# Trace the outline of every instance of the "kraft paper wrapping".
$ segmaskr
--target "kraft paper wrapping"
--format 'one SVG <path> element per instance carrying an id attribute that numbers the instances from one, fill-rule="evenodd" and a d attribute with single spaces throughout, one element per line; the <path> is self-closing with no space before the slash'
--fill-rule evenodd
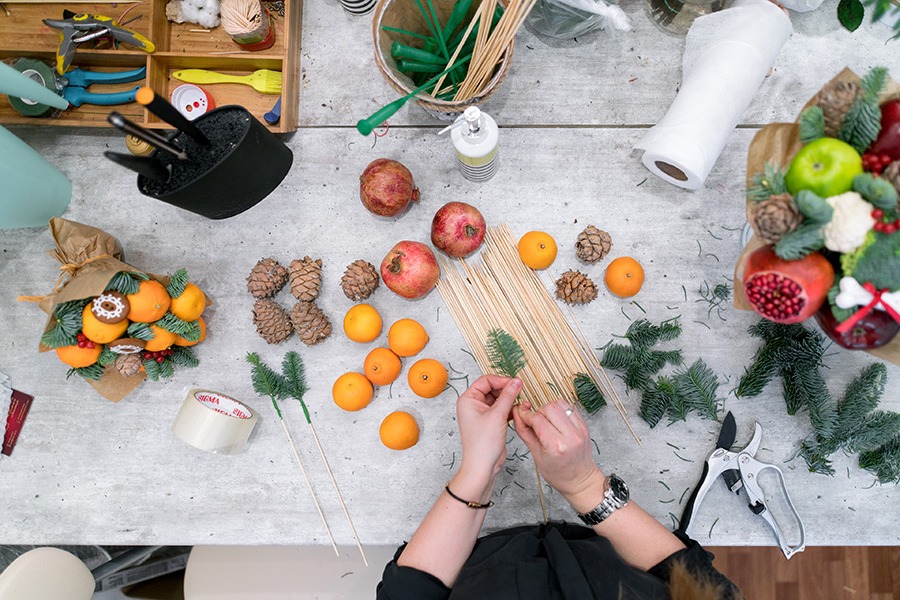
<path id="1" fill-rule="evenodd" d="M 206 390 L 193 389 L 189 391 L 181 408 L 172 426 L 173 433 L 184 442 L 203 451 L 228 455 L 239 453 L 249 437 L 258 419 L 258 415 L 249 406 L 222 394 Z"/>
<path id="2" fill-rule="evenodd" d="M 748 154 L 746 184 L 748 190 L 754 174 L 764 172 L 765 162 L 780 165 L 786 170 L 794 156 L 803 145 L 799 140 L 799 127 L 796 123 L 776 123 L 765 126 L 755 135 L 749 147 Z M 734 307 L 740 310 L 753 311 L 752 307 L 747 300 L 742 286 L 744 267 L 749 254 L 764 245 L 754 234 L 738 258 L 734 273 Z M 900 366 L 900 334 L 888 344 L 880 348 L 867 351 L 872 355 Z M 881 103 L 891 99 L 900 98 L 900 86 L 890 78 L 881 97 Z M 852 70 L 846 68 L 829 82 L 850 81 L 861 80 Z M 751 218 L 755 205 L 748 201 L 746 207 L 748 221 L 752 222 Z M 814 98 L 810 98 L 801 111 L 812 105 Z"/>
<path id="3" fill-rule="evenodd" d="M 123 250 L 115 238 L 100 229 L 58 217 L 50 219 L 50 230 L 56 244 L 56 249 L 47 252 L 62 264 L 63 278 L 68 277 L 62 284 L 39 300 L 39 307 L 49 315 L 43 334 L 49 331 L 55 324 L 52 314 L 57 305 L 68 301 L 96 296 L 102 293 L 114 275 L 121 271 L 144 274 L 164 285 L 168 285 L 169 277 L 145 272 L 124 262 Z M 128 377 L 122 377 L 111 364 L 106 367 L 103 377 L 99 380 L 86 380 L 103 397 L 114 402 L 120 401 L 138 386 L 147 376 L 143 373 Z M 53 350 L 39 343 L 39 352 L 45 352 Z M 207 297 L 207 307 L 213 302 Z"/>

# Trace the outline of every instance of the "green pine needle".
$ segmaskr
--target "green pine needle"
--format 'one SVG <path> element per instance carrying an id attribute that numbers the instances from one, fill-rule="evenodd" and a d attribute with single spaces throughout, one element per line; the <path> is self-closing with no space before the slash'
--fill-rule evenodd
<path id="1" fill-rule="evenodd" d="M 780 166 L 766 162 L 764 165 L 764 173 L 757 173 L 751 178 L 749 186 L 746 193 L 746 197 L 750 201 L 758 203 L 772 196 L 787 193 L 787 189 L 784 176 L 785 175 Z"/>
<path id="2" fill-rule="evenodd" d="M 866 101 L 877 102 L 879 97 L 887 82 L 888 69 L 884 67 L 874 67 L 864 76 L 860 79 L 860 86 L 864 92 Z"/>
<path id="3" fill-rule="evenodd" d="M 880 177 L 875 177 L 870 173 L 864 173 L 854 177 L 853 184 L 853 190 L 860 194 L 863 198 L 877 208 L 887 211 L 893 211 L 897 209 L 898 201 L 898 194 L 896 189 L 891 183 Z"/>
<path id="4" fill-rule="evenodd" d="M 857 99 L 844 117 L 838 137 L 849 144 L 860 154 L 864 153 L 877 137 L 881 127 L 881 112 L 876 101 L 866 95 Z"/>
<path id="5" fill-rule="evenodd" d="M 515 339 L 507 332 L 501 329 L 494 329 L 488 332 L 488 337 L 485 349 L 492 368 L 497 370 L 502 375 L 513 378 L 524 368 L 527 363 L 523 349 Z"/>
<path id="6" fill-rule="evenodd" d="M 900 484 L 900 434 L 888 443 L 873 451 L 864 452 L 860 454 L 859 463 L 860 468 L 865 469 L 873 473 L 877 476 L 879 483 L 885 484 L 888 483 Z"/>
<path id="7" fill-rule="evenodd" d="M 190 348 L 181 346 L 172 346 L 173 354 L 169 357 L 175 365 L 191 368 L 197 367 L 200 363 L 199 359 L 198 359 Z"/>
<path id="8" fill-rule="evenodd" d="M 289 396 L 299 401 L 308 423 L 311 423 L 311 419 L 303 397 L 308 390 L 305 379 L 305 368 L 302 360 L 296 351 L 288 351 L 282 361 L 282 385 Z"/>
<path id="9" fill-rule="evenodd" d="M 77 375 L 87 380 L 100 380 L 103 376 L 105 372 L 105 368 L 97 363 L 85 367 L 75 368 L 70 368 L 66 377 L 67 379 L 73 375 Z"/>
<path id="10" fill-rule="evenodd" d="M 165 330 L 180 336 L 190 342 L 199 341 L 202 331 L 199 326 L 199 321 L 187 322 L 179 318 L 170 312 L 167 312 L 163 317 L 153 324 Z"/>
<path id="11" fill-rule="evenodd" d="M 640 415 L 649 425 L 651 429 L 655 427 L 666 413 L 675 400 L 670 387 L 662 387 L 658 385 L 653 385 L 643 392 L 640 410 Z"/>
<path id="12" fill-rule="evenodd" d="M 114 352 L 107 347 L 104 347 L 100 355 L 97 360 L 97 364 L 104 367 L 115 362 L 115 361 L 118 356 L 118 354 Z"/>
<path id="13" fill-rule="evenodd" d="M 106 287 L 106 291 L 116 291 L 125 295 L 136 294 L 139 290 L 140 282 L 150 279 L 148 276 L 142 273 L 134 273 L 122 271 L 117 273 L 111 278 Z"/>
<path id="14" fill-rule="evenodd" d="M 705 363 L 702 359 L 697 359 L 690 368 L 678 371 L 674 374 L 673 383 L 676 394 L 683 399 L 687 409 L 698 411 L 703 418 L 718 420 L 718 411 L 717 392 L 720 384 L 717 375 Z"/>
<path id="15" fill-rule="evenodd" d="M 80 299 L 59 304 L 55 308 L 53 314 L 57 324 L 41 336 L 41 343 L 50 348 L 57 348 L 77 344 L 76 335 L 81 331 L 83 322 L 82 312 L 85 306 L 89 303 L 91 299 Z"/>
<path id="16" fill-rule="evenodd" d="M 155 334 L 147 323 L 137 322 L 133 322 L 128 327 L 126 331 L 129 337 L 147 341 L 154 339 Z"/>
<path id="17" fill-rule="evenodd" d="M 825 126 L 824 113 L 821 107 L 817 106 L 812 106 L 802 112 L 799 119 L 799 139 L 801 143 L 806 144 L 826 136 L 825 131 Z"/>
<path id="18" fill-rule="evenodd" d="M 188 282 L 188 275 L 185 268 L 180 269 L 170 276 L 169 283 L 166 287 L 166 291 L 173 299 L 180 297 L 183 293 Z"/>
<path id="19" fill-rule="evenodd" d="M 634 352 L 631 347 L 620 344 L 613 344 L 607 348 L 601 361 L 601 366 L 614 370 L 625 370 L 634 360 Z"/>
<path id="20" fill-rule="evenodd" d="M 281 377 L 261 361 L 258 355 L 254 352 L 248 352 L 246 359 L 252 366 L 251 372 L 252 376 L 252 382 L 254 390 L 258 395 L 270 397 L 280 420 L 284 420 L 277 401 L 288 396 L 284 388 Z"/>
<path id="21" fill-rule="evenodd" d="M 781 258 L 785 260 L 799 260 L 810 254 L 823 248 L 825 241 L 821 224 L 808 220 L 792 231 L 785 234 L 775 245 L 774 252 Z"/>
<path id="22" fill-rule="evenodd" d="M 597 412 L 602 407 L 606 405 L 606 399 L 594 380 L 588 375 L 584 373 L 576 373 L 574 380 L 574 385 L 577 398 L 586 411 L 590 414 Z"/>

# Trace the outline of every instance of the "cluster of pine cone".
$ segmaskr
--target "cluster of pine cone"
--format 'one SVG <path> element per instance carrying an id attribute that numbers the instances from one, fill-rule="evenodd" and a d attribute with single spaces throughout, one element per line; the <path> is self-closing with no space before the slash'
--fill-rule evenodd
<path id="1" fill-rule="evenodd" d="M 293 260 L 287 269 L 272 258 L 261 259 L 253 268 L 247 278 L 247 291 L 257 299 L 253 308 L 253 321 L 259 334 L 268 344 L 282 343 L 295 331 L 305 345 L 312 346 L 328 337 L 331 332 L 331 324 L 327 317 L 315 302 L 318 297 L 321 281 L 322 260 L 308 257 Z M 347 297 L 354 301 L 365 299 L 375 291 L 379 283 L 379 276 L 374 266 L 364 260 L 358 260 L 348 266 L 342 278 L 341 287 Z M 290 281 L 290 289 L 297 302 L 289 312 L 272 299 Z"/>
<path id="2" fill-rule="evenodd" d="M 591 302 L 597 297 L 598 289 L 595 283 L 582 272 L 568 269 L 556 282 L 556 294 L 557 298 L 569 304 L 585 304 Z M 609 251 L 612 245 L 611 235 L 590 224 L 578 235 L 575 247 L 578 258 L 587 263 L 595 263 L 604 257 Z"/>

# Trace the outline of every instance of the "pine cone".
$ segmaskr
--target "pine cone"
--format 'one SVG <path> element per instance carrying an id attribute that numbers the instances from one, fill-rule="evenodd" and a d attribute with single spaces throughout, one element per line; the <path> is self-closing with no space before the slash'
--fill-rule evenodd
<path id="1" fill-rule="evenodd" d="M 784 194 L 771 196 L 757 205 L 751 216 L 751 224 L 754 230 L 763 242 L 770 244 L 776 243 L 786 234 L 797 228 L 802 221 L 802 217 L 795 206 L 790 194 Z"/>
<path id="2" fill-rule="evenodd" d="M 270 258 L 266 258 L 260 260 L 252 269 L 247 279 L 248 283 L 247 289 L 255 298 L 266 298 L 275 295 L 285 284 L 288 279 L 288 270 L 279 264 L 277 260 Z"/>
<path id="3" fill-rule="evenodd" d="M 291 311 L 290 316 L 294 329 L 302 341 L 308 346 L 312 346 L 323 340 L 329 336 L 331 332 L 331 325 L 327 317 L 319 307 L 314 302 L 305 302 L 301 301 L 296 304 Z"/>
<path id="4" fill-rule="evenodd" d="M 299 300 L 305 302 L 311 302 L 317 298 L 321 280 L 321 273 L 322 263 L 321 259 L 314 260 L 307 256 L 302 260 L 293 260 L 290 265 L 290 281 L 292 294 Z"/>
<path id="5" fill-rule="evenodd" d="M 341 281 L 341 286 L 346 297 L 353 301 L 357 301 L 362 300 L 370 296 L 377 288 L 379 284 L 379 277 L 378 273 L 373 265 L 363 260 L 357 260 L 347 267 Z"/>
<path id="6" fill-rule="evenodd" d="M 881 176 L 884 180 L 890 182 L 900 194 L 900 161 L 894 161 L 884 169 Z"/>
<path id="7" fill-rule="evenodd" d="M 838 137 L 845 116 L 857 98 L 864 93 L 859 84 L 855 82 L 833 82 L 825 85 L 815 96 L 813 103 L 822 108 L 824 115 L 826 137 Z"/>
<path id="8" fill-rule="evenodd" d="M 610 250 L 612 243 L 611 237 L 607 232 L 600 230 L 592 225 L 588 225 L 578 236 L 575 245 L 577 256 L 583 261 L 589 263 L 594 263 L 603 258 Z"/>
<path id="9" fill-rule="evenodd" d="M 594 300 L 597 296 L 598 291 L 596 286 L 587 276 L 580 272 L 576 271 L 568 270 L 556 282 L 556 297 L 569 304 L 585 304 Z"/>
<path id="10" fill-rule="evenodd" d="M 121 354 L 116 357 L 114 364 L 114 367 L 119 374 L 124 377 L 130 377 L 137 374 L 140 370 L 141 366 L 141 354 Z"/>
<path id="11" fill-rule="evenodd" d="M 268 344 L 277 344 L 288 338 L 293 331 L 291 320 L 287 311 L 270 299 L 258 299 L 255 303 L 253 309 L 253 321 L 257 328 L 258 333 Z"/>

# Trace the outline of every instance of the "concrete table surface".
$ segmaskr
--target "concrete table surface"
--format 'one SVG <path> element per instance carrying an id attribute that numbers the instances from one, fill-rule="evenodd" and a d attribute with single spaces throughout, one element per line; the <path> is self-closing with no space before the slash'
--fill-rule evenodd
<path id="1" fill-rule="evenodd" d="M 361 137 L 351 125 L 396 97 L 379 76 L 372 60 L 369 19 L 348 16 L 335 1 L 311 0 L 304 3 L 300 130 L 284 139 L 295 155 L 293 167 L 281 186 L 257 207 L 226 221 L 211 221 L 138 194 L 133 177 L 101 156 L 105 149 L 125 150 L 119 132 L 30 126 L 11 129 L 71 178 L 75 192 L 64 217 L 103 229 L 118 238 L 131 265 L 162 274 L 183 267 L 216 303 L 208 312 L 209 337 L 195 348 L 202 364 L 161 382 L 146 381 L 117 405 L 101 398 L 84 380 L 65 380 L 66 367 L 51 353 L 36 353 L 46 316 L 34 305 L 15 301 L 16 295 L 49 293 L 59 274 L 47 228 L 0 231 L 0 369 L 11 376 L 14 386 L 36 397 L 14 456 L 0 460 L 0 542 L 17 544 L 328 544 L 328 539 L 269 400 L 254 394 L 244 356 L 251 350 L 275 366 L 287 350 L 297 350 L 306 362 L 312 418 L 363 544 L 397 544 L 409 538 L 460 461 L 453 390 L 429 401 L 413 396 L 405 380 L 410 358 L 392 389 L 378 389 L 371 405 L 357 413 L 343 412 L 330 399 L 331 384 L 343 372 L 360 370 L 370 348 L 386 344 L 386 327 L 399 318 L 411 317 L 425 325 L 432 340 L 418 358 L 433 357 L 474 379 L 480 374 L 438 292 L 410 302 L 381 287 L 369 300 L 384 316 L 384 334 L 365 346 L 346 340 L 340 325 L 351 304 L 338 287 L 345 266 L 359 258 L 377 264 L 397 240 L 427 240 L 431 217 L 448 200 L 476 204 L 490 223 L 506 222 L 516 236 L 537 228 L 551 233 L 562 248 L 552 273 L 578 267 L 599 281 L 609 259 L 630 254 L 643 264 L 648 278 L 635 303 L 613 297 L 602 287 L 598 300 L 573 312 L 593 344 L 599 347 L 643 316 L 656 323 L 680 314 L 685 333 L 669 347 L 682 347 L 688 365 L 700 356 L 726 381 L 720 389 L 725 409 L 735 412 L 738 444 L 748 442 L 758 421 L 765 430 L 758 459 L 783 467 L 788 488 L 806 526 L 808 545 L 898 545 L 896 486 L 873 485 L 874 476 L 857 468 L 855 457 L 834 456 L 835 477 L 809 474 L 800 459 L 787 462 L 812 430 L 806 413 L 788 416 L 776 382 L 759 398 L 740 400 L 729 394 L 759 345 L 745 333 L 757 317 L 726 306 L 721 319 L 699 300 L 702 286 L 730 282 L 745 218 L 743 193 L 747 147 L 759 124 L 791 120 L 809 97 L 845 65 L 861 73 L 878 64 L 897 65 L 900 51 L 888 28 L 867 21 L 852 35 L 837 24 L 834 0 L 813 13 L 792 15 L 795 31 L 702 189 L 687 193 L 648 174 L 631 148 L 666 111 L 679 84 L 683 41 L 650 25 L 641 2 L 622 3 L 635 29 L 610 36 L 601 32 L 570 41 L 551 40 L 522 29 L 508 82 L 486 108 L 501 125 L 501 170 L 488 184 L 474 185 L 458 174 L 448 140 L 436 136 L 441 125 L 412 104 L 397 113 L 385 138 Z M 612 406 L 588 418 L 598 464 L 628 480 L 634 498 L 661 522 L 671 527 L 716 440 L 719 426 L 697 417 L 652 430 L 637 416 L 640 398 L 617 386 L 643 444 L 639 447 Z M 307 255 L 324 260 L 320 305 L 330 318 L 335 332 L 320 345 L 307 349 L 297 337 L 271 347 L 255 334 L 245 279 L 257 259 L 272 256 L 284 264 Z M 206 454 L 182 443 L 169 430 L 188 388 L 214 389 L 251 405 L 261 417 L 243 453 L 232 456 Z M 709 545 L 772 545 L 772 533 L 739 499 L 717 485 L 696 515 L 691 533 Z M 377 219 L 359 205 L 356 179 L 371 159 L 396 158 L 412 169 L 422 200 L 398 219 Z M 523 445 L 511 431 L 506 468 L 502 470 L 486 529 L 540 521 L 541 512 L 534 467 Z M 353 544 L 352 535 L 297 404 L 284 401 L 285 416 L 337 543 Z M 409 409 L 422 427 L 419 444 L 404 452 L 390 451 L 379 442 L 378 425 L 389 412 Z M 611 232 L 615 246 L 606 261 L 585 268 L 573 254 L 574 237 L 589 223 Z M 874 357 L 840 350 L 828 355 L 825 377 L 834 396 Z M 889 384 L 881 408 L 899 411 L 900 367 L 888 364 Z M 544 489 L 550 519 L 574 519 L 559 495 Z M 275 298 L 289 308 L 294 302 L 286 288 Z"/>

